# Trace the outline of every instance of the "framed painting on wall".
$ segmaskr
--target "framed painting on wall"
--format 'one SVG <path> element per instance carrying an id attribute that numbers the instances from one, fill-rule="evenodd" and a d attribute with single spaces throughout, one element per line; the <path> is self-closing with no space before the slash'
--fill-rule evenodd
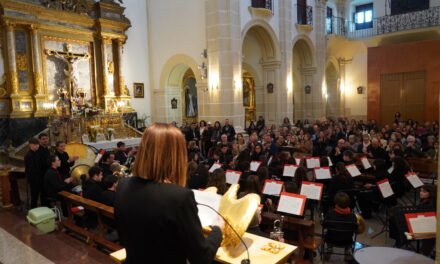
<path id="1" fill-rule="evenodd" d="M 144 83 L 134 83 L 133 86 L 133 90 L 134 98 L 144 98 Z"/>

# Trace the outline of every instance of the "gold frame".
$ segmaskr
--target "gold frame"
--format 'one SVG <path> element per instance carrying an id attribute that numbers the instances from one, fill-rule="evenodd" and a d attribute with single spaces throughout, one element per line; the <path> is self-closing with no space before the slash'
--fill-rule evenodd
<path id="1" fill-rule="evenodd" d="M 188 68 L 185 73 L 182 79 L 181 85 L 181 89 L 182 95 L 181 94 L 182 101 L 181 99 L 182 115 L 182 120 L 185 121 L 190 124 L 193 122 L 198 122 L 198 119 L 199 111 L 197 111 L 197 115 L 194 117 L 186 117 L 186 102 L 185 89 L 185 85 L 186 81 L 190 78 L 194 78 L 197 82 L 197 80 L 193 71 L 191 68 Z M 198 102 L 198 93 L 197 95 L 197 104 Z"/>
<path id="2" fill-rule="evenodd" d="M 144 83 L 133 83 L 133 94 L 134 98 L 144 98 Z M 141 87 L 141 94 L 139 93 L 137 93 L 137 87 Z"/>

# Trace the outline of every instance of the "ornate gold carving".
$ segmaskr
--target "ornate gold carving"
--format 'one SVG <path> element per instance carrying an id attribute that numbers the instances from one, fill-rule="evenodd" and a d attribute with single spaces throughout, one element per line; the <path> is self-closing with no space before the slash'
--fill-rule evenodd
<path id="1" fill-rule="evenodd" d="M 11 88 L 11 94 L 17 94 L 18 92 L 18 87 L 19 87 L 18 83 L 18 79 L 17 72 L 16 71 L 12 71 L 10 72 Z"/>
<path id="2" fill-rule="evenodd" d="M 42 0 L 42 4 L 47 8 L 54 9 L 60 11 L 74 12 L 75 13 L 81 14 L 89 12 L 91 9 L 89 5 L 87 0 Z"/>
<path id="3" fill-rule="evenodd" d="M 128 90 L 125 85 L 125 81 L 123 76 L 119 76 L 119 84 L 120 94 L 123 95 L 129 95 L 127 94 Z"/>
<path id="4" fill-rule="evenodd" d="M 123 91 L 124 89 L 123 95 L 130 96 L 130 93 L 128 88 L 127 85 L 125 85 Z"/>
<path id="5" fill-rule="evenodd" d="M 42 89 L 42 77 L 40 72 L 36 72 L 32 73 L 34 74 L 34 80 L 35 94 L 37 94 L 37 95 L 41 93 Z"/>
<path id="6" fill-rule="evenodd" d="M 114 74 L 114 62 L 112 61 L 108 61 L 107 64 L 107 70 L 108 74 L 114 75 L 112 74 Z"/>
<path id="7" fill-rule="evenodd" d="M 109 92 L 108 82 L 107 75 L 105 74 L 103 74 L 103 87 L 104 95 L 109 95 L 110 91 Z"/>
<path id="8" fill-rule="evenodd" d="M 17 54 L 16 59 L 17 69 L 23 71 L 27 70 L 28 68 L 27 62 L 27 58 L 26 54 Z"/>
<path id="9" fill-rule="evenodd" d="M 2 97 L 6 96 L 7 92 L 6 87 L 6 81 L 5 77 L 6 78 L 5 74 L 3 74 L 2 79 L 2 83 L 0 85 L 0 97 Z"/>

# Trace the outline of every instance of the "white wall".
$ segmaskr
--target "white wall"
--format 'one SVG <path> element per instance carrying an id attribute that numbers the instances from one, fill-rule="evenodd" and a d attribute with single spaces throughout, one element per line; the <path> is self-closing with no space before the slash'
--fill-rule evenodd
<path id="1" fill-rule="evenodd" d="M 138 81 L 145 84 L 144 98 L 132 98 L 132 107 L 138 112 L 138 116 L 147 115 L 151 115 L 151 99 L 149 91 L 150 87 L 149 76 L 148 40 L 147 27 L 147 8 L 146 1 L 132 0 L 125 0 L 123 6 L 126 7 L 125 14 L 130 20 L 132 25 L 127 32 L 128 39 L 124 47 L 123 60 L 124 69 L 123 70 L 123 74 L 125 78 L 125 82 L 130 92 L 130 95 L 133 96 L 133 83 Z"/>
<path id="2" fill-rule="evenodd" d="M 357 87 L 362 86 L 367 89 L 367 53 L 359 53 L 353 56 L 353 60 L 352 63 L 346 65 L 346 78 L 344 90 L 345 92 L 345 107 L 347 116 L 354 117 L 366 117 L 367 113 L 367 90 L 364 90 L 364 94 L 357 94 Z"/>

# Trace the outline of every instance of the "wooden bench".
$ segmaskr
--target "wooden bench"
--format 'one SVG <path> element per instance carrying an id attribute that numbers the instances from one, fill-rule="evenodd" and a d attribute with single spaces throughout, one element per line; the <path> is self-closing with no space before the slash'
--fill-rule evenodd
<path id="1" fill-rule="evenodd" d="M 420 158 L 407 158 L 407 160 L 409 164 L 413 171 L 418 173 L 420 177 L 425 178 L 431 179 L 433 178 L 433 174 L 437 174 L 438 172 L 438 162 L 436 159 Z"/>
<path id="2" fill-rule="evenodd" d="M 68 211 L 68 218 L 60 222 L 60 230 L 66 229 L 78 235 L 84 239 L 86 243 L 92 246 L 99 246 L 111 252 L 119 250 L 123 248 L 123 247 L 115 243 L 104 238 L 105 232 L 109 229 L 114 229 L 106 223 L 105 219 L 114 220 L 114 208 L 100 203 L 92 200 L 87 199 L 77 195 L 64 191 L 58 193 L 60 194 L 65 200 Z M 71 210 L 71 208 L 77 206 L 81 206 L 85 209 L 95 213 L 97 215 L 98 223 L 98 233 L 96 234 L 76 225 L 73 220 L 74 214 Z"/>
<path id="3" fill-rule="evenodd" d="M 319 248 L 322 242 L 322 236 L 315 236 L 315 230 L 314 222 L 310 220 L 302 219 L 288 216 L 284 216 L 283 226 L 282 227 L 283 231 L 289 231 L 293 233 L 297 234 L 297 240 L 291 240 L 285 239 L 286 243 L 298 246 L 299 250 L 298 258 L 295 263 L 304 263 L 304 256 L 305 250 L 309 250 L 311 254 L 309 254 L 309 263 L 313 263 L 313 251 Z M 280 215 L 273 213 L 265 212 L 261 214 L 262 218 L 262 226 L 266 227 L 263 231 L 270 233 L 273 229 L 273 222 L 280 219 Z"/>

